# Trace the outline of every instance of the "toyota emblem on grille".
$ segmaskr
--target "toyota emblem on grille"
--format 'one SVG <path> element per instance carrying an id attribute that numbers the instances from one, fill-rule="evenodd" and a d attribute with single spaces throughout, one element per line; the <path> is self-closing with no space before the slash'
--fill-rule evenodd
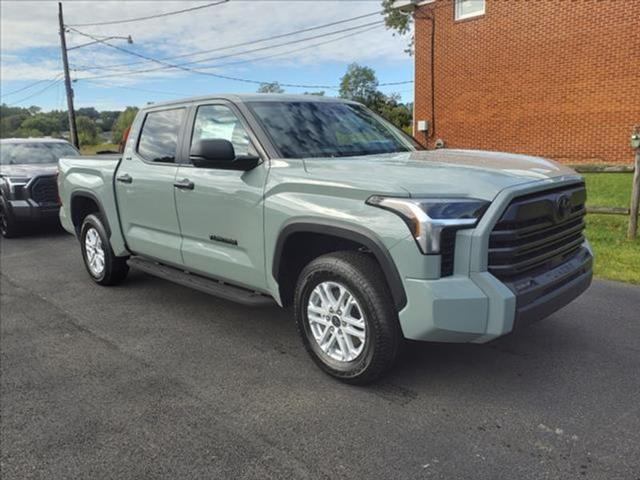
<path id="1" fill-rule="evenodd" d="M 571 202 L 570 198 L 566 195 L 562 195 L 557 199 L 556 204 L 556 208 L 557 216 L 559 220 L 563 220 L 569 215 L 571 207 Z"/>

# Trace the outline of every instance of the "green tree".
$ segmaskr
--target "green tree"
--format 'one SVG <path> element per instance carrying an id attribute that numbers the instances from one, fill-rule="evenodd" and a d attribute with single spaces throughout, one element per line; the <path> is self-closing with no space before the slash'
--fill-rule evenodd
<path id="1" fill-rule="evenodd" d="M 103 132 L 107 132 L 111 131 L 120 113 L 119 111 L 101 111 L 100 114 L 99 119 L 96 121 Z"/>
<path id="2" fill-rule="evenodd" d="M 399 94 L 392 94 L 392 95 L 384 97 L 384 101 L 379 104 L 376 109 L 381 116 L 406 132 L 411 133 L 412 129 L 413 113 L 412 105 L 401 103 Z"/>
<path id="3" fill-rule="evenodd" d="M 59 135 L 61 131 L 61 125 L 57 117 L 49 113 L 38 113 L 26 119 L 22 122 L 20 128 L 27 130 L 37 130 L 46 136 L 52 136 Z"/>
<path id="4" fill-rule="evenodd" d="M 349 66 L 347 72 L 341 79 L 340 92 L 341 97 L 361 103 L 377 113 L 392 123 L 399 128 L 406 130 L 410 129 L 413 115 L 412 108 L 402 103 L 399 94 L 386 95 L 378 90 L 379 83 L 374 70 L 368 67 L 361 66 L 354 63 Z"/>
<path id="5" fill-rule="evenodd" d="M 285 93 L 285 91 L 280 85 L 278 82 L 274 82 L 270 83 L 263 83 L 259 88 L 256 93 L 273 93 L 280 94 Z"/>
<path id="6" fill-rule="evenodd" d="M 369 67 L 359 65 L 353 62 L 348 68 L 346 73 L 341 79 L 339 93 L 340 97 L 362 103 L 373 108 L 378 101 L 381 94 L 378 90 L 379 83 L 374 70 Z"/>
<path id="7" fill-rule="evenodd" d="M 98 143 L 98 137 L 99 131 L 98 127 L 94 121 L 90 118 L 86 116 L 79 116 L 76 120 L 79 141 L 81 146 L 90 145 L 94 145 Z"/>
<path id="8" fill-rule="evenodd" d="M 138 107 L 127 107 L 124 111 L 120 113 L 117 119 L 113 125 L 112 134 L 112 141 L 117 144 L 121 142 L 124 133 L 132 124 L 138 112 Z"/>
<path id="9" fill-rule="evenodd" d="M 413 54 L 415 38 L 411 33 L 413 21 L 412 15 L 406 15 L 393 8 L 394 0 L 383 0 L 382 3 L 383 10 L 385 17 L 385 24 L 388 29 L 394 30 L 394 35 L 404 36 L 410 34 L 411 36 L 409 44 L 405 52 Z"/>
<path id="10" fill-rule="evenodd" d="M 27 119 L 30 115 L 27 109 L 25 109 L 18 107 L 11 107 L 3 103 L 0 107 L 0 137 L 3 138 L 15 137 L 15 131 L 19 128 L 23 121 Z"/>
<path id="11" fill-rule="evenodd" d="M 43 132 L 33 128 L 27 128 L 21 127 L 12 132 L 11 137 L 16 138 L 27 138 L 31 137 L 36 138 L 44 136 Z"/>
<path id="12" fill-rule="evenodd" d="M 99 118 L 100 117 L 100 113 L 93 107 L 82 107 L 84 108 L 76 109 L 76 115 L 79 116 L 85 116 L 93 120 L 95 120 Z"/>

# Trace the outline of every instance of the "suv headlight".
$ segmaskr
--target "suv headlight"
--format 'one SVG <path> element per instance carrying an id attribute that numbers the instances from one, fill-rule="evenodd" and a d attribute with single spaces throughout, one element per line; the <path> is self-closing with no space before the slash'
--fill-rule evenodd
<path id="1" fill-rule="evenodd" d="M 20 199 L 22 196 L 24 188 L 28 183 L 30 179 L 25 177 L 5 177 L 10 192 L 16 199 Z"/>
<path id="2" fill-rule="evenodd" d="M 474 228 L 488 207 L 490 202 L 474 199 L 467 199 L 403 198 L 377 196 L 369 197 L 367 204 L 388 210 L 400 216 L 408 226 L 422 253 L 427 254 L 439 254 L 441 250 L 441 237 L 444 231 Z"/>

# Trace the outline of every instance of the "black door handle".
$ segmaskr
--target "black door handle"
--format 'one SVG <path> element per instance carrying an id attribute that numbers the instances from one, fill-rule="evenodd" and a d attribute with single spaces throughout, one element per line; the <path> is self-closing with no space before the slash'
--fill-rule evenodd
<path id="1" fill-rule="evenodd" d="M 182 190 L 194 190 L 195 186 L 195 184 L 189 180 L 185 179 L 174 183 L 174 187 L 175 187 Z"/>
<path id="2" fill-rule="evenodd" d="M 118 182 L 129 184 L 130 184 L 133 182 L 133 178 L 128 174 L 124 174 L 124 175 L 119 176 L 116 178 Z"/>

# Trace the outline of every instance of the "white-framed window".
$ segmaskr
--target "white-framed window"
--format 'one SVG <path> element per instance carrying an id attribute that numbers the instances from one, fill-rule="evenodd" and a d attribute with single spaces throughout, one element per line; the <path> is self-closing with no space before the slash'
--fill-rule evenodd
<path id="1" fill-rule="evenodd" d="M 485 13 L 485 0 L 455 0 L 455 20 L 460 20 L 474 17 L 482 15 Z"/>

